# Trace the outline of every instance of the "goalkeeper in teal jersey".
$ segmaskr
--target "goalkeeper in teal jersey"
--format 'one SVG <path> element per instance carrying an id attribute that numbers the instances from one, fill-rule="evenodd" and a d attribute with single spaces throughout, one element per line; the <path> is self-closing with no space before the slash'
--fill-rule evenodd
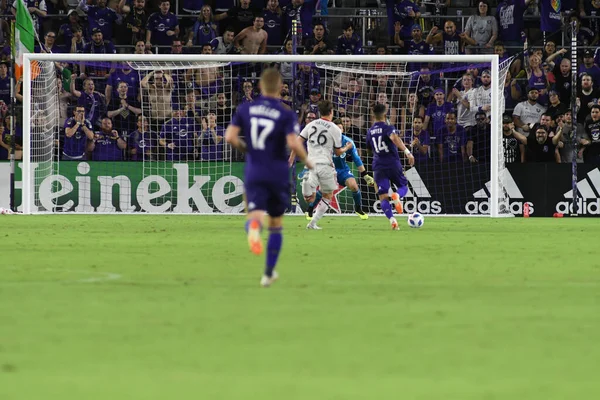
<path id="1" fill-rule="evenodd" d="M 333 160 L 336 171 L 338 184 L 342 186 L 346 186 L 352 193 L 356 213 L 360 218 L 364 220 L 368 219 L 368 215 L 362 210 L 362 196 L 357 182 L 346 161 L 346 153 L 339 156 L 333 155 Z M 359 172 L 368 185 L 374 185 L 374 178 L 368 174 L 358 153 L 355 144 L 350 151 L 350 155 Z M 306 215 L 307 219 L 311 221 L 314 208 L 318 203 L 322 196 L 320 191 L 317 191 L 315 199 L 312 203 L 309 203 Z M 349 137 L 343 134 L 342 137 L 342 148 L 349 142 L 354 143 Z M 344 128 L 339 118 L 333 121 L 343 132 Z M 305 171 L 302 171 L 298 179 L 302 179 Z"/>

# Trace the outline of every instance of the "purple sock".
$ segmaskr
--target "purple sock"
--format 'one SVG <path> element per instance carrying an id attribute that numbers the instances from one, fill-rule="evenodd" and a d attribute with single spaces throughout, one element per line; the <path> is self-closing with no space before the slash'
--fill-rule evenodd
<path id="1" fill-rule="evenodd" d="M 389 202 L 387 199 L 385 199 L 381 201 L 381 208 L 388 219 L 391 219 L 393 216 L 393 214 L 390 203 Z"/>
<path id="2" fill-rule="evenodd" d="M 269 228 L 269 232 L 270 232 L 267 244 L 267 253 L 265 273 L 266 276 L 271 277 L 275 268 L 279 255 L 282 245 L 283 236 L 282 235 L 282 227 L 276 228 Z"/>

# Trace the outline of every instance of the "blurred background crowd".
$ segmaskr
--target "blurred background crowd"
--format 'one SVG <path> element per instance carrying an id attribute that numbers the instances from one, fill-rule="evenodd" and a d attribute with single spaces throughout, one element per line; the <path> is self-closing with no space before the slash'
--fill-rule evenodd
<path id="1" fill-rule="evenodd" d="M 382 63 L 344 72 L 327 72 L 310 63 L 278 63 L 284 82 L 282 100 L 296 111 L 301 126 L 319 117 L 316 103 L 326 96 L 336 104 L 336 116 L 346 132 L 363 152 L 366 130 L 372 122 L 371 107 L 376 103 L 387 104 L 389 122 L 397 126 L 422 163 L 451 161 L 485 162 L 489 155 L 491 76 L 488 65 L 465 65 L 446 63 L 411 63 L 407 69 L 415 72 L 409 79 L 393 69 L 390 74 L 368 73 L 382 68 L 387 54 L 468 54 L 497 53 L 502 61 L 511 58 L 504 87 L 505 114 L 502 119 L 506 162 L 570 162 L 574 157 L 582 162 L 597 162 L 600 155 L 600 110 L 594 111 L 600 97 L 600 54 L 597 47 L 600 29 L 600 0 L 559 1 L 555 0 L 447 0 L 443 1 L 345 0 L 109 0 L 23 0 L 32 16 L 39 39 L 35 51 L 51 53 L 154 54 L 376 54 L 382 56 Z M 143 158 L 175 160 L 219 160 L 242 157 L 224 148 L 223 133 L 237 105 L 254 100 L 258 93 L 257 78 L 263 65 L 250 65 L 137 71 L 126 65 L 58 63 L 60 130 L 57 134 L 57 156 L 64 160 L 139 160 Z M 2 135 L 0 159 L 7 159 L 10 146 L 9 127 L 13 114 L 16 121 L 17 151 L 20 147 L 22 84 L 16 81 L 16 107 L 11 107 L 11 23 L 14 19 L 16 2 L 1 0 L 0 5 L 0 110 Z M 576 90 L 571 87 L 571 62 L 577 58 Z M 577 49 L 571 49 L 571 28 L 577 28 Z M 580 126 L 573 141 L 572 117 Z M 572 93 L 577 104 L 576 115 L 571 115 Z"/>

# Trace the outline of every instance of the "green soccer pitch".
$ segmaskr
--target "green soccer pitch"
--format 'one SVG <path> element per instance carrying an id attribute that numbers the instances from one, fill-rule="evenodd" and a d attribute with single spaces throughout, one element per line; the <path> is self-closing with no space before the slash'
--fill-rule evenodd
<path id="1" fill-rule="evenodd" d="M 167 399 L 254 400 L 364 400 L 368 399 L 437 400 L 555 400 L 600 398 L 599 364 L 600 296 L 599 219 L 546 219 L 426 218 L 424 229 L 410 229 L 402 217 L 400 232 L 391 231 L 387 219 L 323 218 L 321 231 L 306 231 L 304 218 L 285 219 L 284 246 L 278 267 L 281 279 L 267 290 L 258 286 L 265 259 L 248 253 L 242 217 L 180 216 L 12 216 L 2 216 L 2 249 L 0 265 L 0 400 L 163 400 Z"/>

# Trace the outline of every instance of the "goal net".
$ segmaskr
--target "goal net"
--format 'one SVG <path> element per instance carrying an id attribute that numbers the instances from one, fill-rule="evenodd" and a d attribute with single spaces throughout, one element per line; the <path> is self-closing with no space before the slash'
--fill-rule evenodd
<path id="1" fill-rule="evenodd" d="M 455 214 L 512 215 L 506 186 L 511 180 L 505 170 L 501 138 L 504 82 L 509 63 L 498 64 L 493 56 L 461 56 L 446 58 L 427 56 L 361 56 L 360 62 L 350 56 L 325 56 L 318 59 L 304 56 L 181 56 L 111 55 L 109 59 L 91 55 L 30 54 L 26 59 L 24 91 L 24 125 L 23 199 L 21 209 L 27 213 L 50 212 L 115 212 L 238 213 L 243 211 L 243 156 L 225 144 L 224 132 L 237 105 L 252 101 L 259 93 L 258 78 L 264 65 L 273 64 L 280 66 L 284 80 L 282 100 L 297 112 L 300 126 L 319 116 L 316 105 L 319 99 L 330 99 L 346 135 L 354 141 L 368 173 L 372 170 L 365 134 L 373 122 L 372 107 L 377 103 L 387 104 L 389 123 L 395 126 L 417 159 L 413 168 L 403 159 L 408 186 L 402 189 L 405 212 L 419 211 L 425 214 Z M 348 157 L 348 165 L 359 184 L 362 210 L 372 214 L 381 212 L 375 188 L 365 185 L 355 162 Z M 357 196 L 340 181 L 331 213 L 354 214 Z M 296 165 L 289 178 L 299 188 L 301 167 Z M 290 205 L 290 212 L 303 212 L 307 206 L 301 198 L 298 205 Z"/>

